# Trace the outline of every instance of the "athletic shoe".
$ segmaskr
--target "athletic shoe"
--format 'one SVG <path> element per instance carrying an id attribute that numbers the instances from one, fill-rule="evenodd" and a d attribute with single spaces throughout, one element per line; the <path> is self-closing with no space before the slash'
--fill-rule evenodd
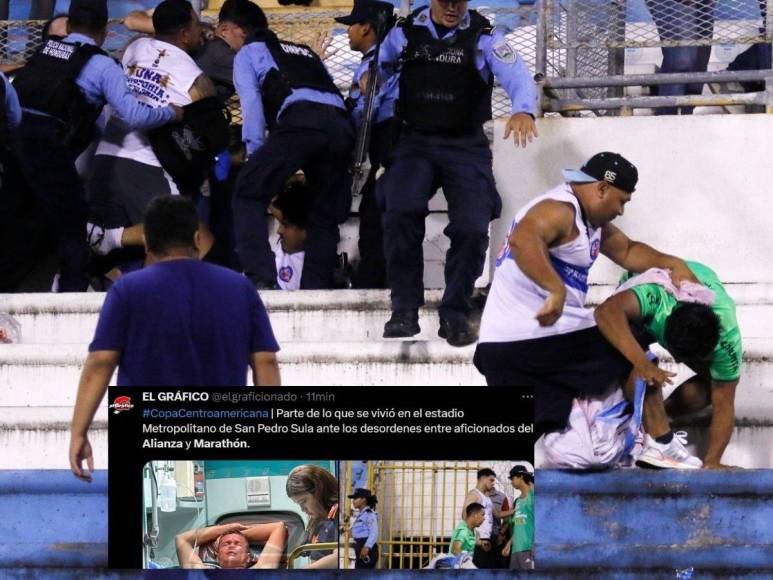
<path id="1" fill-rule="evenodd" d="M 383 338 L 408 338 L 420 333 L 421 331 L 418 321 L 418 310 L 398 310 L 393 312 L 389 321 L 385 324 Z"/>
<path id="2" fill-rule="evenodd" d="M 689 453 L 685 447 L 687 441 L 686 437 L 687 435 L 685 431 L 674 432 L 672 441 L 667 444 L 661 444 L 648 435 L 646 436 L 645 447 L 641 454 L 637 457 L 636 464 L 643 467 L 652 467 L 668 469 L 700 469 L 702 466 L 702 461 Z"/>

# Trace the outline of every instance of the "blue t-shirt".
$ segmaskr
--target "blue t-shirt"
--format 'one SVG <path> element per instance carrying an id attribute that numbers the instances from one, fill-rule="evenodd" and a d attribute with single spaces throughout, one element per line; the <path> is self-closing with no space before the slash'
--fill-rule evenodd
<path id="1" fill-rule="evenodd" d="M 246 386 L 249 355 L 255 352 L 275 352 L 279 350 L 265 309 L 256 291 L 246 278 L 228 269 L 191 259 L 179 259 L 157 263 L 137 272 L 123 276 L 108 292 L 89 351 L 111 350 L 121 352 L 117 383 L 121 386 L 198 386 L 203 385 Z"/>

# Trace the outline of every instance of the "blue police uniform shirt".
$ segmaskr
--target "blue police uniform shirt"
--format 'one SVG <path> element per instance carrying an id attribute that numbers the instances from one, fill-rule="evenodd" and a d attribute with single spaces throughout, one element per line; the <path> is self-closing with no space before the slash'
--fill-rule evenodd
<path id="1" fill-rule="evenodd" d="M 384 86 L 378 88 L 374 100 L 373 124 L 379 123 L 391 119 L 394 115 L 395 102 L 398 94 L 398 76 L 394 75 L 387 80 Z M 375 55 L 375 44 L 362 58 L 353 75 L 352 86 L 349 96 L 354 99 L 356 104 L 351 114 L 354 127 L 358 129 L 363 120 L 365 104 L 365 95 L 359 90 L 359 83 L 364 73 L 368 71 L 369 66 Z"/>
<path id="2" fill-rule="evenodd" d="M 482 34 L 478 42 L 476 60 L 476 66 L 483 80 L 488 82 L 492 73 L 512 100 L 512 114 L 527 113 L 536 117 L 538 96 L 536 85 L 523 60 L 505 39 L 506 29 L 497 26 L 490 34 Z M 388 34 L 382 44 L 379 56 L 380 74 L 385 87 L 390 78 L 399 74 L 399 58 L 407 43 L 403 29 L 397 25 Z M 414 25 L 428 28 L 434 38 L 439 38 L 435 27 L 431 20 L 430 9 L 426 8 L 414 17 Z M 450 30 L 443 38 L 452 37 L 458 29 L 464 29 L 470 26 L 470 15 L 468 11 L 457 28 Z M 392 87 L 395 98 L 397 94 L 397 87 Z"/>
<path id="3" fill-rule="evenodd" d="M 5 86 L 5 111 L 8 127 L 12 129 L 18 127 L 21 121 L 22 112 L 17 94 L 12 85 L 1 71 L 0 76 Z"/>
<path id="4" fill-rule="evenodd" d="M 121 66 L 110 57 L 98 54 L 89 59 L 76 79 L 76 83 L 89 103 L 99 107 L 109 104 L 117 115 L 131 128 L 141 130 L 151 129 L 165 124 L 175 118 L 175 111 L 170 107 L 152 108 L 138 101 L 127 85 L 126 77 Z M 64 38 L 64 42 L 97 45 L 91 37 L 79 33 L 72 33 Z M 31 112 L 43 114 L 39 112 L 31 110 Z"/>
<path id="5" fill-rule="evenodd" d="M 268 72 L 272 69 L 279 69 L 265 42 L 253 42 L 241 48 L 234 61 L 234 84 L 240 99 L 243 123 L 242 128 L 242 139 L 246 146 L 249 156 L 262 146 L 266 139 L 266 121 L 261 98 L 261 88 Z M 279 117 L 288 106 L 294 103 L 305 101 L 338 107 L 345 110 L 343 99 L 338 95 L 305 88 L 292 90 L 277 113 Z"/>
<path id="6" fill-rule="evenodd" d="M 352 527 L 352 537 L 356 539 L 361 539 L 366 538 L 365 547 L 371 549 L 377 540 L 378 532 L 378 518 L 377 513 L 367 506 L 358 515 Z"/>
<path id="7" fill-rule="evenodd" d="M 245 386 L 247 382 L 247 368 L 251 353 L 279 351 L 267 313 L 255 289 L 246 278 L 228 269 L 193 259 L 177 259 L 160 262 L 121 277 L 108 291 L 89 351 L 119 351 L 120 355 L 117 382 L 119 386 L 153 385 L 158 386 Z"/>

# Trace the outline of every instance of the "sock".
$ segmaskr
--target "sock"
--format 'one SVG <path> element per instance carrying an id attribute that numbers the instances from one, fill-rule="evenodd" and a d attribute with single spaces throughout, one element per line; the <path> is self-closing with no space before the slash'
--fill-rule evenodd
<path id="1" fill-rule="evenodd" d="M 673 435 L 674 437 L 673 431 L 670 430 L 665 434 L 656 438 L 655 439 L 656 442 L 660 444 L 669 444 L 673 439 Z"/>
<path id="2" fill-rule="evenodd" d="M 96 224 L 87 223 L 88 239 L 89 244 L 94 251 L 99 254 L 104 255 L 115 249 L 122 247 L 121 241 L 124 227 L 106 229 Z"/>

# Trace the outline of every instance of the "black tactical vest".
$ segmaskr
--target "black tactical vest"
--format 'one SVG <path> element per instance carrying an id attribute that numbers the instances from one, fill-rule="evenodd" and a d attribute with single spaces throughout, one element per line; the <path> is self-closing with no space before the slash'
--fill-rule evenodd
<path id="1" fill-rule="evenodd" d="M 103 108 L 89 103 L 75 81 L 83 68 L 92 56 L 99 54 L 106 55 L 98 46 L 86 44 L 64 42 L 61 38 L 51 37 L 31 58 L 15 77 L 14 84 L 22 108 L 37 110 L 61 120 L 64 124 L 64 130 L 61 137 L 65 145 L 76 150 L 84 148 L 90 141 L 94 133 L 96 120 Z"/>
<path id="2" fill-rule="evenodd" d="M 417 18 L 430 18 L 428 14 L 420 15 L 424 8 L 416 11 L 399 25 L 403 29 L 407 43 L 401 55 L 400 92 L 398 104 L 398 115 L 404 123 L 420 130 L 448 132 L 472 130 L 491 118 L 491 101 L 493 86 L 493 74 L 488 82 L 483 81 L 475 63 L 478 41 L 481 34 L 491 32 L 491 26 L 488 20 L 475 11 L 470 11 L 470 26 L 465 29 L 457 29 L 451 37 L 443 40 L 435 39 L 427 27 L 415 25 Z"/>
<path id="3" fill-rule="evenodd" d="M 162 166 L 170 175 L 182 194 L 189 195 L 197 193 L 215 163 L 216 156 L 224 151 L 229 145 L 229 129 L 230 119 L 222 101 L 217 97 L 212 96 L 196 101 L 183 107 L 184 113 L 182 122 L 172 122 L 146 132 L 153 150 Z"/>
<path id="4" fill-rule="evenodd" d="M 320 57 L 309 46 L 279 40 L 271 31 L 262 30 L 251 37 L 247 42 L 264 42 L 278 67 L 269 71 L 261 87 L 262 102 L 267 126 L 271 129 L 276 123 L 278 114 L 284 102 L 293 90 L 304 88 L 341 96 Z"/>

